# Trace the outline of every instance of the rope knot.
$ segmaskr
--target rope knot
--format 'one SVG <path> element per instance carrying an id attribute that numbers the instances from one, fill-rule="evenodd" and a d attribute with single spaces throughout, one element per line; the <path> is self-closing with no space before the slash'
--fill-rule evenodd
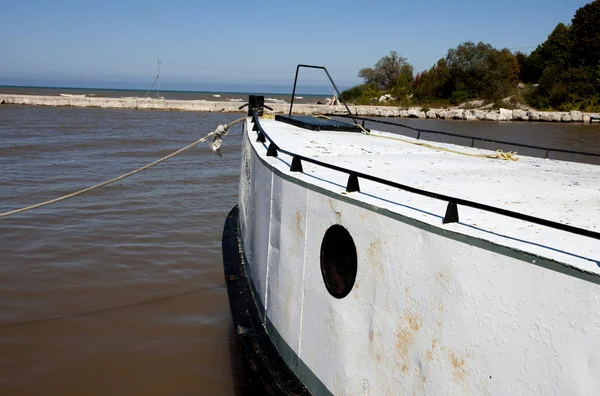
<path id="1" fill-rule="evenodd" d="M 496 150 L 496 158 L 497 158 L 509 161 L 518 161 L 519 159 L 520 158 L 516 157 L 517 152 L 504 152 L 500 149 Z"/>
<path id="2" fill-rule="evenodd" d="M 222 156 L 220 149 L 222 142 L 222 136 L 226 136 L 228 132 L 228 125 L 219 125 L 213 133 L 212 135 L 213 139 L 213 143 L 209 143 L 209 146 L 213 152 L 217 155 Z"/>

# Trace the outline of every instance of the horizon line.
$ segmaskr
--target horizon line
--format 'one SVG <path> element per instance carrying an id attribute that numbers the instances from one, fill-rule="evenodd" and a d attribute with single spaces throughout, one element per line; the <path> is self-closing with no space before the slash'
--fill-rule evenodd
<path id="1" fill-rule="evenodd" d="M 51 89 L 58 90 L 62 89 L 83 90 L 106 91 L 128 91 L 151 92 L 156 93 L 156 89 L 152 90 L 137 88 L 102 88 L 84 87 L 62 86 L 32 85 L 22 85 L 0 84 L 0 88 L 24 88 L 47 89 Z M 261 93 L 267 95 L 291 95 L 293 92 L 285 93 L 270 92 L 248 91 L 238 91 L 216 90 L 193 90 L 171 89 L 163 89 L 159 92 L 199 93 L 235 94 L 248 94 Z M 301 93 L 301 95 L 320 96 L 325 96 L 330 95 L 325 93 Z M 286 85 L 264 84 L 270 86 L 282 87 Z M 314 86 L 317 87 L 327 87 L 325 86 Z"/>

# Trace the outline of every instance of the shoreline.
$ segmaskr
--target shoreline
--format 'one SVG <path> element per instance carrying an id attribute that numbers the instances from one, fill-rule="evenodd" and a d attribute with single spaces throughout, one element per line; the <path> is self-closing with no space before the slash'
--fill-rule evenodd
<path id="1" fill-rule="evenodd" d="M 390 117 L 428 119 L 498 121 L 566 122 L 595 123 L 600 123 L 600 113 L 586 113 L 578 111 L 558 112 L 552 112 L 532 110 L 507 109 L 491 110 L 448 108 L 430 109 L 426 112 L 419 107 L 403 108 L 388 106 L 349 106 L 355 116 Z M 0 104 L 59 107 L 104 108 L 146 110 L 188 111 L 209 112 L 231 112 L 244 113 L 239 108 L 242 102 L 195 100 L 172 100 L 141 98 L 121 98 L 75 97 L 5 94 L 0 96 Z M 308 104 L 294 104 L 294 114 L 304 115 L 331 114 L 347 114 L 345 107 L 340 105 Z M 289 112 L 289 103 L 267 103 L 274 111 L 264 110 L 268 114 L 280 114 Z"/>

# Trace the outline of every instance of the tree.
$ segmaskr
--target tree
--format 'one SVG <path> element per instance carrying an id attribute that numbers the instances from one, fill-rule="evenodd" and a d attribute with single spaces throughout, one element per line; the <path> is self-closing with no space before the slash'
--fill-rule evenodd
<path id="1" fill-rule="evenodd" d="M 577 66 L 584 66 L 597 67 L 600 63 L 600 0 L 596 0 L 577 10 L 572 22 L 573 40 L 577 43 L 573 49 L 573 53 L 575 60 Z"/>
<path id="2" fill-rule="evenodd" d="M 494 50 L 492 46 L 481 42 L 476 45 L 472 42 L 466 42 L 457 46 L 457 48 L 448 50 L 446 58 L 453 82 L 453 91 L 461 93 L 460 97 L 469 98 L 476 97 L 482 91 L 483 85 L 483 77 L 486 72 L 487 66 L 487 59 Z"/>
<path id="3" fill-rule="evenodd" d="M 364 79 L 366 85 L 375 84 L 383 91 L 390 90 L 399 85 L 411 87 L 413 79 L 413 67 L 408 63 L 406 59 L 401 56 L 395 51 L 391 51 L 390 55 L 382 57 L 375 65 L 374 68 L 364 68 L 360 70 L 358 76 Z"/>
<path id="4" fill-rule="evenodd" d="M 452 84 L 450 71 L 446 59 L 442 58 L 430 69 L 416 75 L 413 89 L 416 97 L 421 100 L 431 100 L 451 97 L 453 84 Z"/>
<path id="5" fill-rule="evenodd" d="M 499 50 L 493 48 L 490 44 L 465 42 L 450 50 L 444 60 L 440 60 L 436 66 L 428 71 L 426 75 L 421 77 L 423 81 L 419 90 L 419 95 L 431 95 L 433 86 L 435 86 L 435 93 L 438 98 L 452 99 L 452 102 L 457 103 L 477 97 L 481 97 L 486 99 L 497 100 L 509 95 L 516 85 L 519 72 L 519 64 L 516 57 L 507 49 Z M 430 84 L 434 80 L 438 83 Z"/>
<path id="6" fill-rule="evenodd" d="M 570 26 L 559 24 L 543 43 L 530 55 L 528 62 L 533 72 L 532 81 L 538 80 L 539 86 L 529 95 L 528 100 L 534 105 L 541 108 L 550 107 L 560 109 L 569 109 L 578 108 L 584 110 L 598 108 L 600 101 L 600 0 L 596 0 L 577 10 Z"/>
<path id="7" fill-rule="evenodd" d="M 540 45 L 536 51 L 539 51 L 541 59 L 547 64 L 545 65 L 554 64 L 559 64 L 567 66 L 571 63 L 571 56 L 574 44 L 571 26 L 567 26 L 562 23 L 559 23 L 548 37 L 547 41 Z"/>
<path id="8" fill-rule="evenodd" d="M 488 53 L 484 62 L 485 68 L 481 75 L 481 83 L 479 87 L 478 95 L 484 98 L 497 101 L 510 95 L 517 83 L 519 72 L 519 67 L 517 59 L 507 48 L 499 51 L 494 49 Z"/>

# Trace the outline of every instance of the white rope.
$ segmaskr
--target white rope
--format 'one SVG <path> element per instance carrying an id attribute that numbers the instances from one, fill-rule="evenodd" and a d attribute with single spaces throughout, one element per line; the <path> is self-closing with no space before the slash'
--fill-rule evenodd
<path id="1" fill-rule="evenodd" d="M 95 185 L 51 200 L 3 213 L 0 213 L 0 218 L 6 217 L 48 205 L 62 201 L 85 193 L 105 186 L 126 178 L 142 171 L 148 169 L 193 147 L 208 140 L 212 136 L 213 142 L 208 144 L 215 154 L 221 155 L 220 148 L 222 141 L 222 136 L 227 135 L 228 129 L 235 125 L 244 121 L 247 117 L 243 117 L 225 125 L 219 125 L 216 130 L 180 149 L 151 163 L 122 175 Z"/>

